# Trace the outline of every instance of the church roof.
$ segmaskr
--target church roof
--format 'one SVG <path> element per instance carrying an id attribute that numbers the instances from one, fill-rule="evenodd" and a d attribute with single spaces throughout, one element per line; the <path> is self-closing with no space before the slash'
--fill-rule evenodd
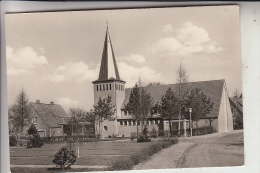
<path id="1" fill-rule="evenodd" d="M 65 119 L 69 117 L 67 113 L 65 111 L 60 105 L 54 104 L 35 103 L 34 103 L 32 101 L 30 104 L 35 110 L 45 123 L 50 127 L 59 127 L 61 123 L 64 123 Z"/>
<path id="2" fill-rule="evenodd" d="M 114 80 L 120 80 L 120 78 L 117 66 L 115 57 L 111 40 L 108 29 L 107 27 L 106 34 L 104 44 L 103 52 L 102 57 L 100 69 L 99 76 L 98 80 L 94 81 L 95 82 L 99 81 Z"/>
<path id="3" fill-rule="evenodd" d="M 182 92 L 182 96 L 183 95 L 192 89 L 199 88 L 201 89 L 204 94 L 208 97 L 210 97 L 212 103 L 213 102 L 214 103 L 213 108 L 213 110 L 205 117 L 218 117 L 220 106 L 221 99 L 223 90 L 223 85 L 224 87 L 225 80 L 213 80 L 209 81 L 205 81 L 195 82 L 184 83 Z M 150 93 L 154 101 L 154 104 L 161 101 L 162 96 L 165 94 L 169 87 L 174 91 L 176 91 L 178 86 L 178 84 L 169 84 L 165 85 L 141 87 L 139 88 L 145 88 L 148 93 Z M 124 109 L 126 104 L 128 103 L 130 95 L 132 88 L 126 88 L 125 91 L 125 99 L 123 103 L 121 108 Z"/>

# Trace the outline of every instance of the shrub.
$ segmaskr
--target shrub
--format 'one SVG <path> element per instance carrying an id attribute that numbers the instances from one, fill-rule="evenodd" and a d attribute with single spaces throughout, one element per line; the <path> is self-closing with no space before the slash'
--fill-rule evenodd
<path id="1" fill-rule="evenodd" d="M 150 142 L 151 140 L 148 135 L 148 130 L 146 126 L 145 126 L 143 130 L 142 134 L 138 135 L 137 140 L 137 142 Z"/>
<path id="2" fill-rule="evenodd" d="M 153 127 L 150 133 L 150 136 L 153 138 L 157 138 L 157 133 L 155 127 Z"/>
<path id="3" fill-rule="evenodd" d="M 60 166 L 60 169 L 68 169 L 74 164 L 76 160 L 76 156 L 74 152 L 75 151 L 69 151 L 66 147 L 62 147 L 55 155 L 55 159 L 54 157 L 53 163 L 55 163 L 55 164 Z"/>
<path id="4" fill-rule="evenodd" d="M 17 140 L 15 135 L 13 134 L 9 136 L 9 145 L 12 146 L 16 146 L 17 144 Z"/>
<path id="5" fill-rule="evenodd" d="M 42 146 L 43 145 L 43 141 L 37 131 L 36 127 L 35 127 L 33 123 L 29 128 L 28 132 L 27 130 L 29 136 L 29 140 L 27 142 L 27 148 L 36 148 L 34 147 L 38 148 Z"/>
<path id="6" fill-rule="evenodd" d="M 132 168 L 133 164 L 131 158 L 125 158 L 123 159 L 118 159 L 114 161 L 110 169 L 108 170 L 130 170 Z"/>

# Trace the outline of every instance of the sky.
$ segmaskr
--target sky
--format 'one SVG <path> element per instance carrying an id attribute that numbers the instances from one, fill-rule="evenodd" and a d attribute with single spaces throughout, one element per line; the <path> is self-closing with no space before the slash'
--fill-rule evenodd
<path id="1" fill-rule="evenodd" d="M 209 6 L 207 7 L 193 7 L 113 10 L 79 11 L 13 14 L 6 14 L 6 47 L 7 69 L 8 105 L 14 104 L 18 93 L 23 89 L 32 103 L 39 99 L 43 104 L 53 102 L 60 105 L 67 111 L 72 107 L 80 107 L 87 111 L 94 105 L 94 94 L 92 81 L 98 79 L 107 22 L 121 80 L 126 81 L 126 88 L 131 88 L 140 78 L 143 83 L 156 82 L 171 84 L 176 83 L 176 71 L 181 63 L 188 73 L 188 81 L 193 82 L 211 80 L 225 79 L 230 97 L 236 89 L 242 92 L 242 72 L 240 39 L 239 6 Z"/>

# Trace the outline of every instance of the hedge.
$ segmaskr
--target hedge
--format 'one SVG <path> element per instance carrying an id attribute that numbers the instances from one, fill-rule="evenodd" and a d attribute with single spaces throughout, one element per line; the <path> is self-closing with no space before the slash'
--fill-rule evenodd
<path id="1" fill-rule="evenodd" d="M 130 170 L 134 167 L 133 166 L 138 164 L 144 161 L 150 157 L 151 156 L 165 148 L 166 148 L 174 144 L 178 143 L 178 138 L 171 138 L 173 139 L 168 139 L 163 141 L 157 142 L 149 147 L 144 149 L 139 152 L 134 154 L 129 157 L 124 159 L 116 160 L 112 163 L 112 166 L 108 169 L 109 171 L 116 170 Z"/>

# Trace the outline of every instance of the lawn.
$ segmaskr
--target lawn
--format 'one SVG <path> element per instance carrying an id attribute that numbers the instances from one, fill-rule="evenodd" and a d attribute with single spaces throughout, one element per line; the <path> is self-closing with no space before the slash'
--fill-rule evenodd
<path id="1" fill-rule="evenodd" d="M 119 159 L 127 157 L 142 150 L 143 149 L 148 147 L 154 144 L 154 142 L 145 143 L 127 142 L 96 142 L 98 143 L 90 142 L 81 143 L 79 149 L 80 147 L 80 158 L 76 159 L 75 165 L 98 165 L 109 166 L 115 159 Z M 56 153 L 61 147 L 67 144 L 45 144 L 42 148 L 38 148 L 26 149 L 26 147 L 10 147 L 10 159 L 11 165 L 45 165 L 56 166 L 52 162 Z"/>

